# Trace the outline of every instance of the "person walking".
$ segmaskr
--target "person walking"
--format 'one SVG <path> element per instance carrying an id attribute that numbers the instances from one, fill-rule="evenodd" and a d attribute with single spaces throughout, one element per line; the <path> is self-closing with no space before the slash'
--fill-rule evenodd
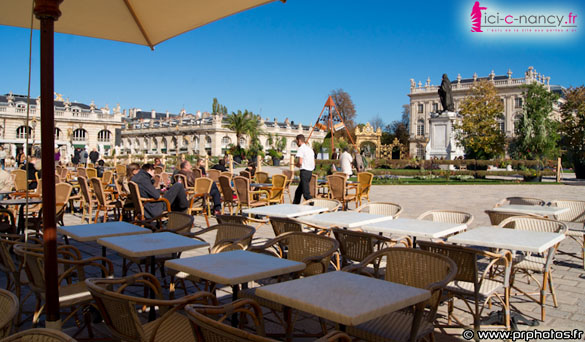
<path id="1" fill-rule="evenodd" d="M 6 151 L 4 150 L 4 146 L 0 146 L 0 161 L 1 169 L 4 170 L 5 168 Z"/>
<path id="2" fill-rule="evenodd" d="M 344 147 L 342 153 L 340 157 L 340 162 L 341 172 L 345 173 L 346 174 L 346 178 L 349 178 L 352 174 L 352 165 L 353 159 L 351 155 L 349 154 L 348 149 L 347 147 Z"/>
<path id="3" fill-rule="evenodd" d="M 310 194 L 310 182 L 315 165 L 314 152 L 305 142 L 305 138 L 303 134 L 296 135 L 296 142 L 299 147 L 296 154 L 297 160 L 296 166 L 300 167 L 300 183 L 296 190 L 293 204 L 300 204 L 302 195 L 306 201 L 312 198 Z"/>
<path id="4" fill-rule="evenodd" d="M 92 151 L 89 154 L 89 158 L 91 162 L 91 163 L 95 165 L 99 159 L 100 155 L 96 148 L 94 147 Z"/>

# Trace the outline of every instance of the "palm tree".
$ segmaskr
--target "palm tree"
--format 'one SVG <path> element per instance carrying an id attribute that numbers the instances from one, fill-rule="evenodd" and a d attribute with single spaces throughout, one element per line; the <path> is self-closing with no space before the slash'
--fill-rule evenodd
<path id="1" fill-rule="evenodd" d="M 241 147 L 240 144 L 240 140 L 243 135 L 247 135 L 251 137 L 251 140 L 257 139 L 258 135 L 261 133 L 260 122 L 260 118 L 256 115 L 251 112 L 238 110 L 237 114 L 234 112 L 226 117 L 227 124 L 227 128 L 235 132 L 237 139 L 237 147 L 239 151 Z"/>

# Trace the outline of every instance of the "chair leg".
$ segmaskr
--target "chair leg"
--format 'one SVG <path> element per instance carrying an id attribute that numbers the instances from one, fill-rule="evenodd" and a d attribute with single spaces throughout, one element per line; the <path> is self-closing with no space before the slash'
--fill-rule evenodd
<path id="1" fill-rule="evenodd" d="M 552 274 L 549 274 L 548 281 L 549 279 L 549 290 L 552 296 L 553 300 L 554 307 L 557 308 L 558 306 L 558 304 L 554 287 L 553 283 L 553 279 Z"/>
<path id="2" fill-rule="evenodd" d="M 548 272 L 544 272 L 543 275 L 543 279 L 540 292 L 540 296 L 541 314 L 541 320 L 544 321 L 545 319 L 545 310 L 546 292 L 546 288 L 548 283 L 548 279 L 549 275 Z"/>

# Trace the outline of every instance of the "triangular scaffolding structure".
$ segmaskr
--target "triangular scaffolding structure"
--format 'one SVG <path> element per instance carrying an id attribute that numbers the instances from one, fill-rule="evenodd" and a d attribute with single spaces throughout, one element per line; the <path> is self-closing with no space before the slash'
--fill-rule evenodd
<path id="1" fill-rule="evenodd" d="M 311 130 L 307 139 L 307 144 L 315 128 L 326 130 L 330 132 L 331 140 L 331 158 L 333 155 L 334 149 L 334 133 L 342 129 L 345 129 L 350 140 L 356 151 L 358 151 L 354 141 L 348 129 L 331 96 L 329 96 L 317 120 L 311 129 Z M 325 116 L 322 115 L 325 113 Z"/>

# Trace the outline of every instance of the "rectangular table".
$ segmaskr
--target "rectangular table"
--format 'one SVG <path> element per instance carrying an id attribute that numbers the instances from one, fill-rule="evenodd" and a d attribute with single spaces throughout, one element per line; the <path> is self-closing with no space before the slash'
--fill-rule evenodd
<path id="1" fill-rule="evenodd" d="M 508 212 L 515 212 L 527 214 L 534 214 L 543 216 L 548 217 L 552 217 L 558 214 L 564 213 L 570 210 L 569 208 L 555 207 L 544 206 L 528 205 L 505 205 L 497 207 L 491 209 L 495 211 Z"/>
<path id="2" fill-rule="evenodd" d="M 365 225 L 394 219 L 390 216 L 373 214 L 350 211 L 338 211 L 336 212 L 331 212 L 319 214 L 311 216 L 302 217 L 302 221 L 313 224 L 325 227 L 337 226 L 344 228 L 354 228 L 361 227 Z"/>
<path id="3" fill-rule="evenodd" d="M 415 238 L 431 238 L 435 239 L 444 237 L 467 229 L 467 224 L 457 224 L 440 222 L 425 220 L 402 218 L 392 220 L 388 220 L 370 224 L 361 227 L 364 231 L 372 233 L 393 234 L 411 236 Z"/>
<path id="4" fill-rule="evenodd" d="M 256 290 L 256 294 L 263 298 L 283 304 L 287 307 L 303 311 L 335 322 L 345 326 L 354 326 L 370 320 L 410 306 L 430 298 L 430 291 L 387 281 L 340 271 L 335 271 L 260 287 Z"/>
<path id="5" fill-rule="evenodd" d="M 448 238 L 448 242 L 452 243 L 481 246 L 485 247 L 506 249 L 514 251 L 520 251 L 536 253 L 541 253 L 552 247 L 564 239 L 566 235 L 559 233 L 526 231 L 522 230 L 503 228 L 498 228 L 494 226 L 478 227 Z"/>
<path id="6" fill-rule="evenodd" d="M 329 209 L 321 207 L 306 205 L 284 204 L 278 204 L 276 205 L 264 206 L 255 208 L 245 209 L 243 211 L 244 214 L 257 215 L 261 215 L 271 217 L 280 217 L 291 218 L 308 215 L 316 214 L 327 211 Z"/>

